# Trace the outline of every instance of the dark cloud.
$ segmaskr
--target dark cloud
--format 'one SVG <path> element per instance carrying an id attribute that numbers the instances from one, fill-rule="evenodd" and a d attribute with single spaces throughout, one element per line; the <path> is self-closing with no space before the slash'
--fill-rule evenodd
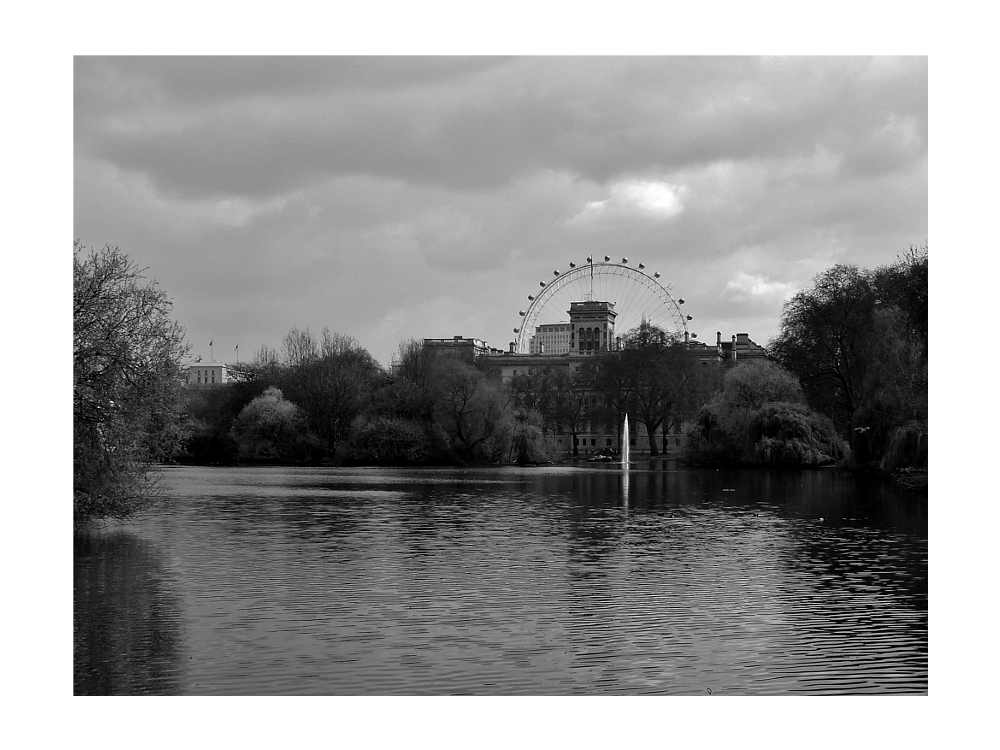
<path id="1" fill-rule="evenodd" d="M 126 58 L 77 63 L 79 116 L 77 150 L 146 174 L 159 188 L 182 195 L 269 195 L 339 174 L 368 174 L 459 189 L 491 189 L 539 168 L 567 171 L 601 181 L 629 172 L 676 170 L 707 162 L 803 154 L 822 144 L 872 168 L 897 165 L 900 148 L 893 139 L 879 138 L 889 122 L 914 118 L 917 140 L 910 149 L 926 148 L 926 73 L 924 62 L 917 60 L 872 82 L 865 80 L 873 63 L 805 58 L 766 63 L 739 58 L 715 60 L 660 58 L 556 58 L 499 60 L 432 58 Z M 102 90 L 132 90 L 132 96 L 110 95 L 95 112 L 93 90 L 103 82 Z"/>
<path id="2" fill-rule="evenodd" d="M 277 343 L 290 326 L 330 327 L 356 336 L 384 362 L 401 338 L 463 334 L 505 345 L 525 296 L 556 268 L 589 255 L 627 255 L 661 271 L 686 297 L 702 338 L 733 326 L 762 342 L 775 332 L 783 298 L 836 261 L 878 266 L 927 236 L 927 63 L 925 58 L 552 58 L 77 58 L 75 69 L 75 232 L 86 244 L 119 243 L 150 268 L 177 300 L 176 312 L 193 337 L 241 337 L 241 347 Z"/>

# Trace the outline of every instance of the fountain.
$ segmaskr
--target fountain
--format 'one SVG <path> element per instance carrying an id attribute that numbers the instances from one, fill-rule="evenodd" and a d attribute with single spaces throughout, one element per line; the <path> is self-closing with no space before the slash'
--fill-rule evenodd
<path id="1" fill-rule="evenodd" d="M 629 431 L 628 415 L 626 413 L 624 417 L 621 441 L 621 461 L 623 469 L 627 469 L 630 456 Z"/>

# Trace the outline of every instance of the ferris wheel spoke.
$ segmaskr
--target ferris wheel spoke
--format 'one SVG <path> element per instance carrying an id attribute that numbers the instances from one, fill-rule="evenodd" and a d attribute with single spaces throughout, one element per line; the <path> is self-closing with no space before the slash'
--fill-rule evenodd
<path id="1" fill-rule="evenodd" d="M 536 335 L 536 328 L 543 325 L 556 325 L 567 321 L 572 303 L 588 300 L 615 303 L 615 328 L 618 336 L 638 326 L 643 317 L 675 336 L 682 336 L 686 328 L 685 318 L 667 289 L 653 276 L 625 264 L 599 261 L 578 266 L 560 274 L 540 288 L 522 318 L 515 339 L 515 350 L 522 353 L 530 352 L 531 338 Z"/>

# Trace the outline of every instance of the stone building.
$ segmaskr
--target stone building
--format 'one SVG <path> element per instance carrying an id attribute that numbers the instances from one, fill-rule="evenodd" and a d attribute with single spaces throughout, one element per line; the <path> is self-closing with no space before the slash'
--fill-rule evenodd
<path id="1" fill-rule="evenodd" d="M 195 361 L 187 366 L 187 385 L 216 385 L 228 383 L 231 379 L 228 366 L 224 363 Z"/>

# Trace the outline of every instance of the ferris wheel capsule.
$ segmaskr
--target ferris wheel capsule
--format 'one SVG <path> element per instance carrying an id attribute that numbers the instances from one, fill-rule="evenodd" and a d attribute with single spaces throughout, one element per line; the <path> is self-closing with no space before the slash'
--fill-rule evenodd
<path id="1" fill-rule="evenodd" d="M 660 274 L 659 272 L 654 272 L 654 278 L 659 279 L 661 275 Z"/>
<path id="2" fill-rule="evenodd" d="M 555 277 L 560 275 L 560 271 L 557 269 L 553 271 Z"/>
<path id="3" fill-rule="evenodd" d="M 622 259 L 622 263 L 623 265 L 627 265 L 628 263 L 628 259 L 627 257 L 623 257 Z"/>
<path id="4" fill-rule="evenodd" d="M 527 299 L 530 301 L 532 301 L 535 299 L 534 295 L 527 295 Z"/>
<path id="5" fill-rule="evenodd" d="M 611 259 L 610 256 L 606 255 L 604 257 L 605 262 L 610 262 Z"/>
<path id="6" fill-rule="evenodd" d="M 592 256 L 588 256 L 587 259 L 587 263 L 592 263 L 593 261 L 593 260 Z"/>
<path id="7" fill-rule="evenodd" d="M 539 282 L 541 288 L 546 286 L 546 283 L 544 282 Z"/>
<path id="8" fill-rule="evenodd" d="M 641 270 L 643 270 L 645 267 L 643 263 L 639 263 L 637 267 Z"/>
<path id="9" fill-rule="evenodd" d="M 519 310 L 519 314 L 522 318 L 526 313 L 524 310 L 521 310 L 520 312 Z"/>
<path id="10" fill-rule="evenodd" d="M 694 319 L 693 318 L 691 315 L 687 315 L 686 318 L 686 320 L 690 321 Z"/>
<path id="11" fill-rule="evenodd" d="M 569 266 L 571 269 L 576 267 L 576 265 L 574 262 L 570 262 L 569 265 Z"/>
<path id="12" fill-rule="evenodd" d="M 516 334 L 520 333 L 520 329 L 518 328 L 513 328 L 513 332 Z"/>
<path id="13" fill-rule="evenodd" d="M 678 301 L 679 304 L 684 304 L 685 302 L 686 301 L 682 298 L 678 299 Z"/>

